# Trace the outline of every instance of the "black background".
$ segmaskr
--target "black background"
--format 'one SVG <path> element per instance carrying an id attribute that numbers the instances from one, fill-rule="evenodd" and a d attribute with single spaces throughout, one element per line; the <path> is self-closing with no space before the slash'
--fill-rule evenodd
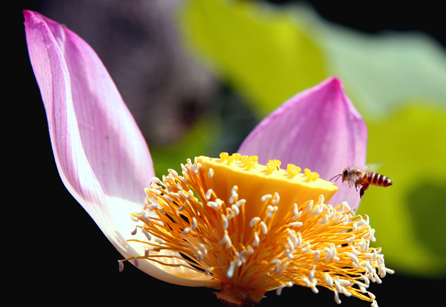
<path id="1" fill-rule="evenodd" d="M 4 191 L 3 235 L 5 239 L 2 249 L 3 266 L 7 273 L 8 289 L 3 295 L 14 297 L 14 305 L 36 303 L 51 305 L 83 304 L 94 305 L 124 304 L 149 306 L 191 304 L 195 306 L 222 306 L 210 289 L 182 287 L 156 280 L 127 263 L 124 272 L 119 273 L 117 260 L 122 258 L 83 209 L 66 190 L 59 178 L 52 153 L 44 109 L 29 61 L 24 34 L 22 9 L 38 10 L 38 1 L 21 1 L 19 5 L 3 13 L 9 22 L 8 30 L 12 29 L 12 43 L 3 45 L 11 53 L 10 59 L 6 58 L 7 76 L 4 100 L 3 125 L 7 143 L 4 162 L 7 185 Z M 429 33 L 445 46 L 446 40 L 444 21 L 439 5 L 431 1 L 422 1 L 417 5 L 405 3 L 401 6 L 384 1 L 349 2 L 343 1 L 309 1 L 321 15 L 329 20 L 366 32 L 374 33 L 389 29 L 402 31 L 417 30 Z M 396 271 L 396 275 L 386 276 L 381 285 L 373 284 L 370 289 L 377 297 L 380 306 L 407 305 L 421 303 L 432 306 L 441 304 L 441 293 L 446 285 L 445 281 L 405 276 Z M 285 289 L 278 298 L 274 292 L 267 293 L 268 298 L 261 302 L 260 306 L 290 306 L 321 305 L 334 306 L 333 293 L 320 287 L 320 294 L 313 294 L 310 289 L 297 286 Z M 369 306 L 370 303 L 342 296 L 342 306 Z"/>

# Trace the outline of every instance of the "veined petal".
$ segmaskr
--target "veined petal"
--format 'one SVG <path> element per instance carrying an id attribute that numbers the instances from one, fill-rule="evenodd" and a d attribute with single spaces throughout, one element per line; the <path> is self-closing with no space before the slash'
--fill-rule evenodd
<path id="1" fill-rule="evenodd" d="M 37 13 L 25 11 L 25 24 L 30 57 L 43 98 L 48 115 L 57 116 L 53 118 L 48 116 L 49 124 L 58 126 L 50 127 L 50 133 L 54 130 L 58 133 L 63 133 L 54 138 L 51 134 L 53 144 L 65 138 L 67 134 L 73 134 L 72 130 L 78 130 L 86 157 L 105 194 L 109 196 L 116 196 L 129 200 L 140 202 L 144 194 L 143 189 L 154 175 L 151 158 L 146 144 L 140 132 L 107 71 L 91 47 L 75 34 L 65 27 Z M 69 125 L 64 134 L 60 128 L 65 124 Z M 74 108 L 74 113 L 70 114 L 70 107 Z M 60 118 L 64 113 L 68 114 L 66 118 Z M 55 160 L 63 158 L 59 153 Z"/>
<path id="2" fill-rule="evenodd" d="M 69 191 L 91 216 L 107 237 L 124 257 L 131 257 L 138 254 L 126 240 L 135 225 L 128 213 L 142 211 L 145 196 L 144 189 L 154 175 L 151 157 L 147 146 L 138 128 L 107 71 L 98 57 L 88 44 L 67 28 L 35 12 L 24 11 L 26 36 L 31 62 L 41 93 L 47 116 L 50 136 L 56 164 L 62 180 Z M 139 268 L 154 277 L 176 284 L 201 285 L 202 281 L 190 281 L 190 276 L 185 275 L 177 277 L 145 261 Z"/>
<path id="3" fill-rule="evenodd" d="M 322 178 L 327 180 L 341 172 L 344 167 L 365 167 L 367 130 L 363 120 L 342 88 L 341 80 L 331 77 L 316 86 L 298 94 L 287 101 L 262 121 L 258 125 L 245 140 L 237 152 L 246 155 L 259 155 L 261 163 L 265 163 L 270 159 L 280 159 L 283 164 L 292 163 L 318 172 Z M 353 188 L 349 188 L 345 182 L 329 202 L 334 203 L 339 203 L 346 200 L 353 209 L 359 205 L 359 193 Z"/>

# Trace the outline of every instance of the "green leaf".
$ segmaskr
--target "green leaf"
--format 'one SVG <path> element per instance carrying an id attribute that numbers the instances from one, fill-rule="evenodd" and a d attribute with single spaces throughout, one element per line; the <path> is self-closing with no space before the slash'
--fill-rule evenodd
<path id="1" fill-rule="evenodd" d="M 372 186 L 368 189 L 360 206 L 359 212 L 369 215 L 372 227 L 376 229 L 377 246 L 382 246 L 386 259 L 386 265 L 398 271 L 424 276 L 446 276 L 446 270 L 446 202 L 443 194 L 446 190 L 446 164 L 444 160 L 446 156 L 445 138 L 446 134 L 446 110 L 435 106 L 425 101 L 410 103 L 383 122 L 369 123 L 369 130 L 368 161 L 373 162 L 381 161 L 385 162 L 378 172 L 389 177 L 395 184 L 386 188 Z"/>
<path id="2" fill-rule="evenodd" d="M 328 76 L 321 51 L 315 42 L 296 26 L 297 21 L 285 11 L 277 11 L 265 8 L 248 1 L 219 1 L 197 0 L 188 1 L 181 12 L 181 24 L 189 43 L 201 56 L 208 59 L 208 64 L 215 72 L 248 98 L 254 109 L 261 118 L 269 113 L 284 101 L 298 92 L 313 86 Z"/>

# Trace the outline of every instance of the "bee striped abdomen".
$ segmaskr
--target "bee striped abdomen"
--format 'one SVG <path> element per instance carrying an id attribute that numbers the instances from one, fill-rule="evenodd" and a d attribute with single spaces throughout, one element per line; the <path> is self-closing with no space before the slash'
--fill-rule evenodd
<path id="1" fill-rule="evenodd" d="M 365 176 L 367 181 L 371 184 L 378 186 L 385 187 L 389 186 L 393 184 L 391 180 L 387 177 L 383 175 L 376 173 L 371 172 L 367 172 Z"/>

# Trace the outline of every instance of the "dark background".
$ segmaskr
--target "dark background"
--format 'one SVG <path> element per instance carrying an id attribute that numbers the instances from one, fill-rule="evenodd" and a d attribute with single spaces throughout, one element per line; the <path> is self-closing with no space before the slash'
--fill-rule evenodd
<path id="1" fill-rule="evenodd" d="M 9 144 L 7 154 L 11 160 L 4 159 L 8 184 L 4 196 L 13 195 L 12 200 L 4 200 L 4 228 L 3 264 L 7 271 L 10 288 L 5 294 L 13 295 L 17 305 L 36 303 L 51 305 L 83 304 L 94 305 L 125 304 L 129 305 L 166 306 L 189 304 L 196 306 L 222 306 L 210 289 L 182 287 L 156 280 L 127 263 L 124 272 L 119 273 L 117 260 L 123 258 L 106 239 L 94 222 L 66 190 L 59 178 L 52 153 L 44 109 L 29 61 L 26 46 L 21 9 L 39 10 L 39 1 L 22 1 L 10 11 L 4 12 L 12 30 L 12 50 L 11 59 L 4 59 L 8 68 L 12 68 L 8 75 L 6 94 L 3 102 L 8 106 L 3 114 L 4 134 Z M 405 2 L 403 7 L 384 1 L 348 2 L 308 1 L 326 19 L 369 33 L 376 33 L 388 29 L 402 31 L 417 30 L 429 33 L 446 47 L 446 37 L 443 12 L 435 1 L 423 1 L 416 5 Z M 382 285 L 373 284 L 370 289 L 376 296 L 380 306 L 387 306 L 419 304 L 434 306 L 440 304 L 446 284 L 445 280 L 434 280 L 408 276 L 398 273 L 384 277 Z M 319 305 L 334 306 L 333 293 L 320 287 L 320 294 L 313 294 L 310 289 L 296 286 L 290 289 L 285 289 L 279 298 L 272 292 L 267 293 L 268 298 L 261 302 L 260 306 L 292 306 Z M 342 306 L 369 306 L 369 303 L 341 295 Z M 272 1 L 280 4 L 293 1 Z M 2 44 L 3 48 L 10 48 L 10 44 Z"/>

